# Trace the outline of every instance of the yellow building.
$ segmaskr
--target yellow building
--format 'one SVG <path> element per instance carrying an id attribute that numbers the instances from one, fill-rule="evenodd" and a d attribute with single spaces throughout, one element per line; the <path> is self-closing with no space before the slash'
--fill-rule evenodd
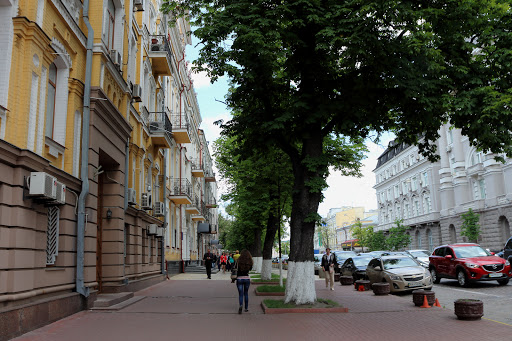
<path id="1" fill-rule="evenodd" d="M 37 325 L 63 317 L 91 305 L 103 293 L 134 291 L 165 279 L 167 265 L 171 272 L 183 271 L 187 265 L 197 264 L 216 231 L 216 185 L 204 132 L 200 128 L 201 118 L 185 57 L 185 46 L 190 43 L 187 33 L 188 23 L 182 20 L 170 28 L 169 18 L 158 11 L 160 1 L 84 0 L 0 0 L 0 44 L 4 49 L 0 60 L 0 301 L 12 320 L 11 329 L 0 330 L 0 338 L 9 338 L 27 331 Z M 52 314 L 29 314 L 49 308 L 48 302 L 52 302 Z M 27 321 L 26 316 L 37 316 L 38 320 Z"/>

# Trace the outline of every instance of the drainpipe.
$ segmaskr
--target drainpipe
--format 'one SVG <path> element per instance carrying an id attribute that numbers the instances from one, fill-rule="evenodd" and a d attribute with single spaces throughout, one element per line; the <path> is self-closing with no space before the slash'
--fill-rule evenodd
<path id="1" fill-rule="evenodd" d="M 125 212 L 127 211 L 128 207 L 128 200 L 129 170 L 129 147 L 130 139 L 128 136 L 125 149 L 125 174 L 124 195 L 124 208 Z"/>
<path id="2" fill-rule="evenodd" d="M 82 147 L 81 148 L 81 172 L 82 188 L 78 202 L 77 235 L 77 246 L 76 285 L 76 291 L 85 297 L 89 297 L 89 288 L 84 286 L 84 245 L 85 229 L 87 216 L 85 212 L 85 203 L 89 190 L 88 167 L 89 160 L 88 155 L 89 150 L 90 118 L 90 96 L 92 65 L 92 53 L 94 36 L 94 32 L 88 18 L 89 4 L 89 0 L 84 0 L 83 5 L 83 19 L 88 31 L 87 42 L 86 67 L 84 88 L 83 109 Z"/>
<path id="3" fill-rule="evenodd" d="M 163 226 L 165 230 L 167 227 L 167 208 L 166 187 L 166 176 L 167 178 L 166 172 L 167 158 L 168 152 L 166 149 L 164 152 L 163 173 L 163 180 L 164 178 L 163 187 L 164 212 L 164 221 Z M 165 237 L 161 237 L 161 253 L 162 257 L 161 266 L 161 272 L 162 274 L 166 274 L 166 263 L 164 251 L 165 251 L 164 245 Z"/>

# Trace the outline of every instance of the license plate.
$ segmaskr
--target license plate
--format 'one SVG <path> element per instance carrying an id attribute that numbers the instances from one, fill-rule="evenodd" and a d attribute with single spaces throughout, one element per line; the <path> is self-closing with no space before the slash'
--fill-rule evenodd
<path id="1" fill-rule="evenodd" d="M 420 281 L 412 281 L 414 282 L 409 282 L 408 285 L 410 287 L 414 287 L 423 286 L 423 283 Z"/>
<path id="2" fill-rule="evenodd" d="M 501 277 L 502 277 L 502 274 L 500 273 L 490 273 L 489 276 L 490 278 Z"/>

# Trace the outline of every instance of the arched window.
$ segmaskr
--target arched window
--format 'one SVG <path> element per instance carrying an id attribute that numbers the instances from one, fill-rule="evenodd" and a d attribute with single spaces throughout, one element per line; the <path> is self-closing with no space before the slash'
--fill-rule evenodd
<path id="1" fill-rule="evenodd" d="M 419 249 L 423 248 L 422 247 L 421 233 L 418 229 L 416 232 L 416 238 L 417 248 Z"/>
<path id="2" fill-rule="evenodd" d="M 456 243 L 457 240 L 456 236 L 456 232 L 455 227 L 452 223 L 451 225 L 450 223 L 449 228 L 450 243 Z"/>
<path id="3" fill-rule="evenodd" d="M 431 251 L 433 250 L 433 246 L 434 246 L 432 233 L 431 229 L 428 229 L 427 232 L 428 248 L 429 251 Z"/>
<path id="4" fill-rule="evenodd" d="M 500 216 L 498 224 L 500 229 L 502 242 L 504 243 L 510 238 L 511 234 L 510 226 L 509 223 L 508 219 L 504 216 Z"/>

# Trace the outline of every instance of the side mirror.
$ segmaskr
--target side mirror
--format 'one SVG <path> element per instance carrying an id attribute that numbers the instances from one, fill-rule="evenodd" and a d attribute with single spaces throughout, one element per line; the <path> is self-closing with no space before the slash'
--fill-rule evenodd
<path id="1" fill-rule="evenodd" d="M 446 255 L 445 258 L 448 259 L 452 259 L 453 258 L 452 255 Z"/>
<path id="2" fill-rule="evenodd" d="M 374 270 L 378 271 L 382 271 L 382 268 L 380 266 L 376 266 L 375 268 L 374 266 Z"/>

